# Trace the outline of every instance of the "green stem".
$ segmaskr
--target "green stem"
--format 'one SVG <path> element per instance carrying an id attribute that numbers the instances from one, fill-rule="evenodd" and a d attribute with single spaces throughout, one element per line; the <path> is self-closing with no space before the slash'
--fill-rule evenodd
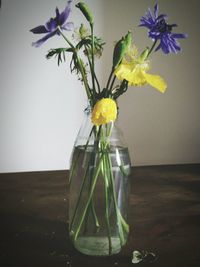
<path id="1" fill-rule="evenodd" d="M 84 186 L 87 179 L 88 172 L 90 171 L 91 162 L 93 154 L 93 152 L 90 156 L 90 157 L 87 164 L 88 164 L 84 175 L 83 178 L 83 180 L 79 194 L 78 200 L 77 200 L 75 209 L 70 225 L 70 229 L 71 229 L 74 222 L 75 218 L 80 202 Z M 92 202 L 92 211 L 94 218 L 96 227 L 99 228 L 99 225 L 98 218 L 97 218 L 93 203 L 93 200 Z M 90 138 L 92 134 L 94 130 L 95 132 L 95 126 L 93 126 L 91 130 L 84 149 L 86 152 L 90 139 Z M 75 161 L 75 167 L 78 162 L 78 160 Z M 92 163 L 93 165 L 95 164 L 93 163 Z"/>
<path id="2" fill-rule="evenodd" d="M 85 45 L 84 47 L 87 53 L 87 57 L 90 68 L 91 75 L 92 79 L 94 78 L 96 82 L 98 89 L 98 93 L 100 93 L 100 85 L 96 76 L 95 72 L 93 68 L 92 63 L 89 57 L 89 52 L 87 46 Z"/>
<path id="3" fill-rule="evenodd" d="M 102 133 L 101 138 L 102 136 L 101 140 L 104 144 L 103 152 L 105 159 L 105 168 L 106 172 L 109 182 L 111 188 L 111 192 L 114 204 L 115 211 L 116 215 L 119 234 L 121 246 L 123 246 L 125 242 L 124 234 L 122 224 L 120 211 L 118 207 L 116 193 L 115 189 L 115 185 L 114 178 L 112 170 L 112 164 L 109 153 L 109 146 L 108 148 L 109 143 L 108 139 L 111 134 L 112 130 L 112 127 L 111 127 L 108 132 L 107 126 L 109 125 L 106 125 L 106 136 Z"/>
<path id="4" fill-rule="evenodd" d="M 118 214 L 125 231 L 128 233 L 129 231 L 129 226 L 124 219 L 121 214 L 121 212 L 119 208 L 118 209 L 117 200 L 115 189 L 114 183 L 115 185 L 114 178 L 112 170 L 112 163 L 110 157 L 109 152 L 106 152 L 106 154 L 108 158 L 108 164 L 107 169 L 110 170 L 110 174 L 111 180 L 112 190 L 114 193 L 116 206 L 118 210 Z M 112 132 L 113 124 L 113 123 L 109 124 L 106 124 L 106 138 L 110 137 Z M 130 174 L 124 169 L 124 165 L 122 163 L 119 167 L 123 175 L 127 176 Z M 106 147 L 107 147 L 109 143 L 106 140 Z"/>
<path id="5" fill-rule="evenodd" d="M 86 218 L 85 223 L 85 231 L 86 231 L 88 220 L 90 210 L 91 212 L 94 220 L 95 226 L 95 231 L 98 232 L 100 225 L 96 213 L 94 205 L 94 197 L 92 197 L 91 201 L 87 210 Z M 89 177 L 93 177 L 94 171 L 95 162 L 96 158 L 96 153 L 94 152 L 98 149 L 98 145 L 99 144 L 95 143 L 93 152 L 91 154 L 91 158 L 88 164 L 91 166 L 92 166 L 91 173 L 89 171 Z M 89 191 L 90 193 L 92 183 L 92 179 L 89 179 Z M 94 125 L 93 127 L 95 127 Z"/>
<path id="6" fill-rule="evenodd" d="M 72 50 L 76 57 L 78 65 L 79 65 L 79 68 L 82 78 L 86 91 L 86 92 L 88 99 L 91 99 L 92 98 L 92 94 L 89 86 L 85 75 L 83 66 L 81 61 L 79 57 L 75 47 L 73 45 L 68 39 L 62 32 L 60 28 L 58 28 L 59 32 L 64 39 L 69 45 L 72 49 Z"/>
<path id="7" fill-rule="evenodd" d="M 157 40 L 155 40 L 151 48 L 150 49 L 146 58 L 147 59 L 155 47 L 156 46 Z"/>
<path id="8" fill-rule="evenodd" d="M 96 212 L 94 204 L 94 200 L 92 196 L 91 203 L 91 207 L 92 213 L 94 220 L 96 229 L 95 230 L 97 233 L 99 230 L 100 226 Z"/>
<path id="9" fill-rule="evenodd" d="M 109 187 L 108 177 L 106 165 L 105 159 L 105 155 L 104 158 L 103 162 L 104 182 L 105 198 L 105 210 L 106 208 L 105 214 L 107 229 L 108 235 L 109 251 L 109 255 L 111 255 L 112 251 L 111 233 L 111 230 L 109 218 L 109 200 L 108 202 L 109 191 L 108 187 Z"/>
<path id="10" fill-rule="evenodd" d="M 114 76 L 109 90 L 110 92 L 110 94 L 112 94 L 112 90 L 116 77 L 117 76 Z"/>
<path id="11" fill-rule="evenodd" d="M 80 191 L 78 195 L 78 200 L 77 200 L 75 209 L 73 215 L 72 219 L 69 226 L 70 231 L 71 233 L 74 222 L 79 206 L 79 205 L 82 195 L 83 190 L 86 180 L 89 169 L 89 163 L 84 174 L 83 179 L 81 186 Z"/>
<path id="12" fill-rule="evenodd" d="M 77 60 L 81 74 L 83 81 L 83 82 L 85 86 L 86 92 L 88 99 L 90 99 L 94 97 L 92 94 L 90 89 L 85 75 L 83 66 L 81 61 L 77 53 L 76 51 L 76 54 Z"/>
<path id="13" fill-rule="evenodd" d="M 98 93 L 100 93 L 101 92 L 100 87 L 100 85 L 95 73 L 94 71 L 93 73 L 94 77 L 97 84 L 98 89 Z"/>
<path id="14" fill-rule="evenodd" d="M 78 152 L 77 157 L 74 159 L 72 159 L 72 164 L 69 177 L 69 185 L 71 184 L 72 178 L 74 174 L 75 169 L 78 163 L 78 160 L 81 153 L 81 149 L 79 149 Z M 86 151 L 90 140 L 92 134 L 95 129 L 95 126 L 93 126 L 91 130 L 88 138 L 86 143 L 84 147 L 84 151 Z"/>
<path id="15" fill-rule="evenodd" d="M 116 94 L 115 95 L 115 99 L 116 99 L 121 95 L 127 91 L 128 87 L 128 81 L 124 79 L 121 83 L 119 89 L 118 89 Z"/>
<path id="16" fill-rule="evenodd" d="M 71 168 L 69 176 L 69 186 L 71 184 L 72 178 L 74 175 L 75 169 L 76 171 L 76 166 L 78 162 L 79 157 L 80 157 L 81 152 L 80 148 L 77 153 L 77 156 L 74 158 L 73 156 Z"/>
<path id="17" fill-rule="evenodd" d="M 95 173 L 93 179 L 90 192 L 88 199 L 83 212 L 78 226 L 74 235 L 74 242 L 77 238 L 79 233 L 85 217 L 87 212 L 87 210 L 88 208 L 93 195 L 95 187 L 97 180 L 100 170 L 102 162 L 101 163 L 102 159 L 102 155 L 99 160 L 99 163 Z"/>
<path id="18" fill-rule="evenodd" d="M 75 47 L 73 45 L 65 35 L 63 34 L 61 29 L 60 28 L 59 26 L 58 28 L 59 32 L 62 36 L 72 49 L 73 50 L 75 50 Z"/>
<path id="19" fill-rule="evenodd" d="M 108 143 L 106 142 L 104 133 L 102 128 L 101 133 L 101 149 L 103 154 L 102 169 L 102 175 L 104 179 L 104 183 L 105 199 L 105 215 L 107 230 L 108 237 L 109 251 L 109 255 L 111 255 L 112 251 L 111 231 L 111 228 L 109 218 L 109 189 L 110 185 L 109 180 L 109 174 L 107 166 L 106 161 L 105 153 L 107 153 L 106 148 Z"/>
<path id="20" fill-rule="evenodd" d="M 125 241 L 122 225 L 118 207 L 116 194 L 115 187 L 114 179 L 112 171 L 112 165 L 111 160 L 109 154 L 107 154 L 107 167 L 109 170 L 110 174 L 110 178 L 112 194 L 112 195 L 115 209 L 117 221 L 118 226 L 119 234 L 121 245 L 122 246 L 124 245 Z"/>
<path id="21" fill-rule="evenodd" d="M 123 227 L 126 233 L 129 233 L 129 226 L 126 222 L 124 218 L 122 216 L 120 210 L 119 211 L 119 216 Z"/>
<path id="22" fill-rule="evenodd" d="M 90 211 L 91 211 L 94 221 L 95 227 L 95 232 L 98 232 L 100 227 L 100 226 L 96 212 L 94 204 L 94 201 L 93 196 L 91 200 L 91 201 L 87 210 L 86 214 L 85 218 L 86 216 L 85 223 L 84 232 L 87 232 L 87 228 L 89 215 Z M 91 190 L 91 186 L 90 184 L 90 188 Z"/>
<path id="23" fill-rule="evenodd" d="M 96 140 L 94 144 L 94 149 L 93 153 L 91 153 L 90 159 L 87 166 L 86 172 L 84 176 L 83 182 L 81 188 L 81 192 L 80 190 L 79 196 L 73 216 L 71 226 L 74 221 L 78 208 L 83 190 L 86 178 L 87 173 L 88 175 L 88 169 L 90 172 L 91 160 L 92 158 L 95 153 L 96 150 L 97 152 L 98 147 L 100 131 L 101 131 L 101 125 L 99 128 L 97 134 L 96 132 L 96 128 L 95 126 L 93 127 L 95 134 L 97 142 Z M 95 191 L 94 190 L 95 186 L 94 187 L 94 183 L 91 182 L 90 189 L 89 197 L 86 205 L 84 210 L 84 214 L 83 218 L 77 228 L 74 235 L 75 235 L 74 239 L 75 241 L 77 237 L 81 228 L 81 226 L 86 215 L 88 210 L 89 204 L 90 206 L 93 201 L 92 202 L 93 192 L 91 196 L 91 190 Z M 97 218 L 95 210 L 92 211 L 94 211 L 93 215 L 95 220 L 95 223 L 98 230 L 99 227 L 98 218 Z M 95 179 L 94 177 L 93 180 L 98 178 L 98 174 L 97 170 L 94 175 Z M 101 163 L 101 159 L 100 157 L 100 161 L 99 165 Z M 97 177 L 95 175 L 96 175 L 97 172 Z M 96 182 L 95 183 L 96 185 Z"/>
<path id="24" fill-rule="evenodd" d="M 96 151 L 98 151 L 99 142 L 99 138 L 98 137 L 100 133 L 101 129 L 100 127 L 98 134 L 97 132 L 97 141 L 94 142 L 94 146 L 93 153 L 91 153 L 91 161 L 93 161 L 89 164 L 93 167 L 92 168 L 91 172 L 90 177 L 93 177 L 94 171 L 95 162 L 97 154 L 96 155 Z M 92 195 L 91 201 L 88 208 L 87 213 L 89 212 L 89 208 L 90 208 L 93 216 L 96 228 L 97 233 L 98 231 L 100 226 L 99 224 L 98 217 L 97 217 L 94 205 L 94 199 Z M 89 190 L 91 190 L 92 180 L 91 178 L 90 180 L 90 186 Z M 96 132 L 96 129 L 94 125 L 93 127 Z M 88 218 L 86 215 L 86 219 Z"/>
<path id="25" fill-rule="evenodd" d="M 106 87 L 107 91 L 109 89 L 109 85 L 113 74 L 114 72 L 114 68 L 112 68 L 111 72 L 108 79 Z"/>
<path id="26" fill-rule="evenodd" d="M 94 38 L 93 25 L 94 24 L 90 23 L 91 32 L 92 40 L 92 70 L 91 75 L 92 73 L 92 78 L 93 90 L 96 91 L 95 88 L 94 74 L 93 76 L 95 66 L 94 65 Z"/>

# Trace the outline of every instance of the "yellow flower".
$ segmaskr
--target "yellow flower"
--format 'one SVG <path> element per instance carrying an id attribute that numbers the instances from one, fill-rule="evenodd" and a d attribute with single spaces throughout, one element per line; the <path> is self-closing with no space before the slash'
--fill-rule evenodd
<path id="1" fill-rule="evenodd" d="M 115 74 L 119 80 L 124 80 L 124 79 L 128 81 L 130 86 L 139 86 L 143 85 L 148 84 L 155 88 L 161 92 L 164 93 L 167 87 L 167 85 L 165 81 L 160 76 L 147 73 L 145 72 L 150 69 L 149 65 L 149 61 L 137 56 L 138 53 L 136 48 L 134 47 L 133 49 L 128 52 L 120 65 L 116 68 L 115 73 Z"/>
<path id="2" fill-rule="evenodd" d="M 112 121 L 115 121 L 117 116 L 117 108 L 116 103 L 113 99 L 107 98 L 103 98 L 96 103 L 92 111 L 92 118 L 91 116 L 92 123 L 96 125 L 97 126 L 108 123 Z"/>

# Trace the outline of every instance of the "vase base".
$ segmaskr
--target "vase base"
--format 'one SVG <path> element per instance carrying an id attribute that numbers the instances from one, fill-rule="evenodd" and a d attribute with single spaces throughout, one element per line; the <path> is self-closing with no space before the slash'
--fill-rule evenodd
<path id="1" fill-rule="evenodd" d="M 106 237 L 79 237 L 74 245 L 76 249 L 82 253 L 87 255 L 98 256 L 106 256 L 119 253 L 121 249 L 120 239 L 116 237 L 111 237 L 111 250 L 109 254 L 109 247 L 108 238 Z"/>

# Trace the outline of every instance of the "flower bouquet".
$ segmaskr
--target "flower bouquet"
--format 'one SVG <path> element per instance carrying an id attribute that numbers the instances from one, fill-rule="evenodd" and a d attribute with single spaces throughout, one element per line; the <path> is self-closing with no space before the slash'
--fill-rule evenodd
<path id="1" fill-rule="evenodd" d="M 142 17 L 139 26 L 148 28 L 148 35 L 153 42 L 151 47 L 146 47 L 140 53 L 132 40 L 132 35 L 129 30 L 115 45 L 113 53 L 111 70 L 108 79 L 103 87 L 99 83 L 95 68 L 95 60 L 101 56 L 105 42 L 99 37 L 94 34 L 94 21 L 93 14 L 85 3 L 79 2 L 76 6 L 85 18 L 89 29 L 82 23 L 78 28 L 74 28 L 73 23 L 68 21 L 71 10 L 72 1 L 68 1 L 66 8 L 61 13 L 56 7 L 56 16 L 43 25 L 34 28 L 30 31 L 35 34 L 45 34 L 44 37 L 33 43 L 34 47 L 39 47 L 50 38 L 54 36 L 60 36 L 67 45 L 63 48 L 52 49 L 47 53 L 47 58 L 57 57 L 58 65 L 64 61 L 67 53 L 71 55 L 70 70 L 76 73 L 84 86 L 89 105 L 86 111 L 87 118 L 85 123 L 81 128 L 75 143 L 71 161 L 69 184 L 70 188 L 69 207 L 69 233 L 71 241 L 78 250 L 89 255 L 109 255 L 118 253 L 126 243 L 129 232 L 128 218 L 127 213 L 128 209 L 129 181 L 131 166 L 129 154 L 121 132 L 116 126 L 115 122 L 118 114 L 117 99 L 126 92 L 129 86 L 139 86 L 148 84 L 163 93 L 167 86 L 165 80 L 159 76 L 149 73 L 150 67 L 149 56 L 155 51 L 162 50 L 164 54 L 180 52 L 180 46 L 177 39 L 186 38 L 186 34 L 177 34 L 172 31 L 176 24 L 168 24 L 166 15 L 158 13 L 158 4 L 154 5 L 154 10 L 148 9 L 146 15 Z M 63 33 L 74 29 L 77 38 L 67 36 Z"/>

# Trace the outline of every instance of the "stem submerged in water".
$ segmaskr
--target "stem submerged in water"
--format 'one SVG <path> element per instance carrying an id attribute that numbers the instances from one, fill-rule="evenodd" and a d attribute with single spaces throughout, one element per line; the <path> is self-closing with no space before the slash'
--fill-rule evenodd
<path id="1" fill-rule="evenodd" d="M 84 209 L 77 228 L 74 234 L 74 240 L 75 242 L 77 238 L 81 229 L 81 227 L 85 218 L 86 213 L 89 205 L 92 198 L 95 187 L 99 173 L 100 172 L 101 164 L 102 156 L 99 161 L 99 163 L 93 178 L 91 186 L 90 194 L 89 194 L 87 202 Z"/>
<path id="2" fill-rule="evenodd" d="M 113 172 L 117 171 L 123 177 L 124 173 L 122 173 L 119 166 L 113 166 L 113 160 L 111 157 L 111 152 L 113 156 L 113 149 L 110 142 L 110 138 L 114 124 L 108 124 L 103 126 L 97 127 L 93 130 L 94 134 L 94 138 L 93 149 L 87 153 L 91 153 L 88 160 L 84 162 L 86 168 L 80 190 L 70 224 L 71 237 L 74 243 L 78 242 L 77 239 L 89 235 L 89 237 L 92 235 L 98 239 L 101 235 L 99 236 L 100 231 L 102 231 L 104 226 L 106 232 L 103 237 L 107 237 L 107 243 L 106 247 L 108 255 L 111 255 L 115 250 L 116 245 L 115 238 L 117 238 L 119 247 L 122 247 L 126 242 L 127 235 L 129 231 L 129 227 L 122 215 L 121 211 L 118 205 L 118 194 L 116 191 L 116 178 Z M 104 206 L 99 214 L 96 209 L 101 204 L 97 202 L 100 196 L 103 200 Z M 103 183 L 102 192 L 100 192 L 96 187 Z M 92 232 L 95 226 L 96 231 Z M 90 221 L 92 217 L 93 221 Z"/>

